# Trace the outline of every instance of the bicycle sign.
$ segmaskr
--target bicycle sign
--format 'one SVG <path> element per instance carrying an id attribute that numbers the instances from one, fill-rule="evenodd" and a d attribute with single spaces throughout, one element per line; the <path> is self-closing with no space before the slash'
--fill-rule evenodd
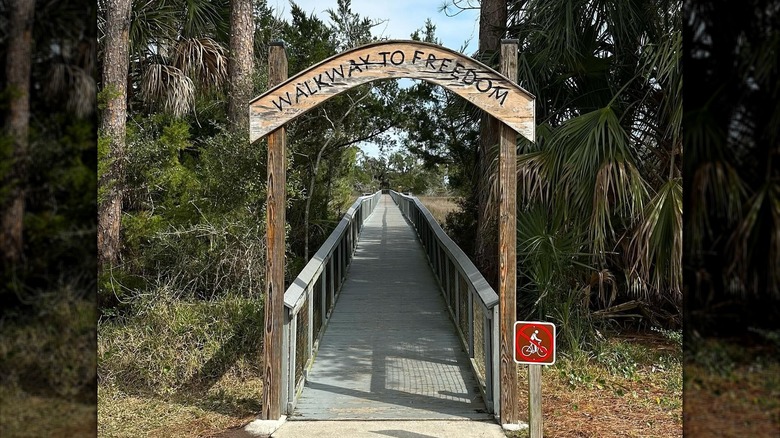
<path id="1" fill-rule="evenodd" d="M 554 324 L 546 322 L 532 321 L 520 321 L 515 322 L 514 331 L 515 335 L 514 344 L 514 359 L 516 363 L 534 365 L 534 364 L 551 365 L 555 363 L 555 341 L 556 329 Z"/>

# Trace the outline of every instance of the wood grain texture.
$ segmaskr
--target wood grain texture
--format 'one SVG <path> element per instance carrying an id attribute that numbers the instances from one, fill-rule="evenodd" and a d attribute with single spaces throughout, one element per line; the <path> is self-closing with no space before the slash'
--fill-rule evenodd
<path id="1" fill-rule="evenodd" d="M 381 79 L 411 78 L 424 80 L 449 89 L 500 120 L 525 137 L 533 140 L 535 127 L 534 118 L 534 96 L 518 86 L 506 76 L 479 62 L 454 51 L 433 44 L 414 41 L 384 41 L 363 46 L 332 57 L 305 70 L 250 102 L 250 141 L 254 142 L 293 119 L 312 109 L 329 98 L 362 84 Z"/>
<path id="2" fill-rule="evenodd" d="M 286 138 L 285 128 L 281 128 L 270 134 L 268 141 L 267 206 L 267 230 L 265 306 L 263 355 L 264 377 L 261 418 L 274 421 L 281 417 L 282 402 L 281 398 L 282 376 L 282 361 L 283 347 L 282 343 L 285 258 L 285 208 L 286 162 L 285 158 Z M 279 83 L 287 79 L 287 60 L 284 47 L 280 45 L 272 45 L 269 49 L 269 84 Z"/>
<path id="3" fill-rule="evenodd" d="M 542 438 L 543 434 L 542 406 L 541 391 L 541 365 L 529 365 L 528 376 L 529 374 L 529 430 L 530 438 Z"/>
<path id="4" fill-rule="evenodd" d="M 517 190 L 516 161 L 516 133 L 506 123 L 501 123 L 499 129 L 499 219 L 498 223 L 499 271 L 499 303 L 500 321 L 499 325 L 500 337 L 500 383 L 501 393 L 500 414 L 502 424 L 516 423 L 518 419 L 517 396 L 517 366 L 514 361 L 513 350 L 514 325 L 516 318 L 516 198 Z M 501 72 L 508 77 L 515 77 L 517 70 L 517 41 L 502 41 L 501 50 Z"/>

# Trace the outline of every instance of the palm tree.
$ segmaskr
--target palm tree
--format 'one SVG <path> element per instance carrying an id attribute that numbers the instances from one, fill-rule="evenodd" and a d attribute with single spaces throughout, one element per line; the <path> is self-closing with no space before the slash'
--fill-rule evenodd
<path id="1" fill-rule="evenodd" d="M 170 1 L 154 0 L 146 2 L 134 2 L 130 30 L 130 81 L 133 85 L 129 98 L 131 106 L 137 102 L 152 111 L 162 111 L 180 117 L 194 110 L 197 93 L 217 91 L 221 89 L 228 72 L 228 58 L 225 44 L 228 38 L 230 9 L 228 0 L 182 0 Z"/>
<path id="2" fill-rule="evenodd" d="M 123 198 L 122 185 L 125 154 L 125 144 L 127 109 L 127 83 L 129 56 L 129 22 L 131 11 L 131 0 L 106 0 L 102 9 L 105 15 L 105 24 L 102 39 L 103 60 L 102 87 L 105 103 L 99 129 L 100 135 L 106 145 L 99 148 L 98 235 L 98 257 L 99 267 L 103 269 L 116 262 L 119 256 L 121 215 Z"/>
<path id="3" fill-rule="evenodd" d="M 498 205 L 496 201 L 494 186 L 490 181 L 495 181 L 498 172 L 495 163 L 498 157 L 497 148 L 499 137 L 499 121 L 485 112 L 481 112 L 479 146 L 477 162 L 476 184 L 478 188 L 477 193 L 477 229 L 475 247 L 476 251 L 475 258 L 481 271 L 487 280 L 495 289 L 498 285 L 498 236 L 497 227 Z M 507 0 L 483 0 L 480 7 L 479 48 L 478 58 L 490 66 L 497 66 L 499 61 L 500 42 L 506 31 L 507 19 Z"/>
<path id="4" fill-rule="evenodd" d="M 777 163 L 780 109 L 777 105 L 778 87 L 776 76 L 780 41 L 777 16 L 779 2 L 748 1 L 735 8 L 732 2 L 718 1 L 705 4 L 687 4 L 686 43 L 686 75 L 699 83 L 693 87 L 686 87 L 685 145 L 688 152 L 685 162 L 686 186 L 685 208 L 688 215 L 685 232 L 686 285 L 689 289 L 686 315 L 691 317 L 729 302 L 738 303 L 727 307 L 730 312 L 741 313 L 755 325 L 775 320 L 780 298 L 780 174 Z M 709 321 L 694 316 L 690 321 L 697 331 L 705 332 Z"/>
<path id="5" fill-rule="evenodd" d="M 5 127 L 12 143 L 11 159 L 13 163 L 4 183 L 9 187 L 7 196 L 3 200 L 3 212 L 0 224 L 0 249 L 4 263 L 12 266 L 18 263 L 22 257 L 23 243 L 22 237 L 26 190 L 26 170 L 29 151 L 29 140 L 28 136 L 30 113 L 30 78 L 32 58 L 32 28 L 35 2 L 27 0 L 12 1 L 9 22 L 9 37 L 6 64 L 7 90 L 11 90 L 8 106 L 8 116 Z"/>
<path id="6" fill-rule="evenodd" d="M 518 161 L 518 178 L 523 189 L 518 221 L 544 207 L 550 217 L 560 217 L 560 228 L 554 232 L 579 238 L 577 246 L 566 240 L 571 258 L 580 268 L 567 271 L 565 285 L 551 290 L 524 265 L 536 236 L 522 234 L 518 241 L 521 264 L 518 270 L 534 292 L 530 305 L 538 304 L 545 294 L 582 290 L 581 302 L 609 306 L 619 295 L 648 302 L 670 304 L 676 311 L 673 319 L 679 322 L 682 300 L 682 210 L 681 165 L 682 141 L 680 125 L 682 116 L 680 3 L 672 1 L 617 2 L 597 0 L 557 1 L 522 0 L 510 2 L 509 33 L 520 40 L 519 83 L 537 96 L 537 144 L 522 143 Z"/>
<path id="7" fill-rule="evenodd" d="M 251 98 L 252 86 L 254 25 L 252 13 L 252 0 L 231 0 L 231 24 L 230 53 L 228 71 L 230 75 L 228 97 L 228 119 L 232 124 L 233 129 L 237 132 L 247 132 L 249 120 L 248 111 L 248 103 Z"/>

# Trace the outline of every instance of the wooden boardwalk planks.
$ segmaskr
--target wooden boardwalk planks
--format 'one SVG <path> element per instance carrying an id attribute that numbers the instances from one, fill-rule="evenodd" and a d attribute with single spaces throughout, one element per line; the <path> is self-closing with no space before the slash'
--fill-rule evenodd
<path id="1" fill-rule="evenodd" d="M 385 195 L 363 231 L 354 259 L 331 320 L 321 341 L 319 351 L 292 419 L 493 419 L 486 411 L 466 355 L 463 351 L 435 280 L 413 230 L 406 222 L 389 196 Z"/>

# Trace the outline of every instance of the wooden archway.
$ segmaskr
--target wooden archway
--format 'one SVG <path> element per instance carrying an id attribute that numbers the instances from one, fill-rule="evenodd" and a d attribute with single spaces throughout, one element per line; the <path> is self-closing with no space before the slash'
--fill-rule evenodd
<path id="1" fill-rule="evenodd" d="M 501 73 L 478 61 L 441 46 L 417 41 L 383 41 L 353 49 L 327 59 L 288 79 L 286 57 L 283 43 L 272 43 L 269 52 L 269 90 L 250 102 L 250 143 L 268 136 L 267 243 L 264 338 L 264 381 L 261 418 L 268 420 L 279 420 L 282 410 L 282 339 L 284 282 L 286 151 L 285 124 L 329 99 L 354 87 L 376 80 L 408 78 L 424 80 L 441 86 L 463 97 L 500 121 L 499 186 L 499 347 L 500 423 L 509 424 L 518 422 L 516 389 L 517 385 L 516 366 L 513 357 L 513 327 L 516 317 L 516 133 L 534 142 L 535 122 L 535 98 L 509 78 L 517 77 L 517 40 L 503 40 L 501 48 Z"/>
<path id="2" fill-rule="evenodd" d="M 384 41 L 356 48 L 327 59 L 317 64 L 276 86 L 250 102 L 250 142 L 254 142 L 332 97 L 359 85 L 380 79 L 405 78 L 420 79 L 442 86 L 459 95 L 503 122 L 528 139 L 534 141 L 534 97 L 505 76 L 482 63 L 452 50 L 433 44 L 415 41 Z"/>

